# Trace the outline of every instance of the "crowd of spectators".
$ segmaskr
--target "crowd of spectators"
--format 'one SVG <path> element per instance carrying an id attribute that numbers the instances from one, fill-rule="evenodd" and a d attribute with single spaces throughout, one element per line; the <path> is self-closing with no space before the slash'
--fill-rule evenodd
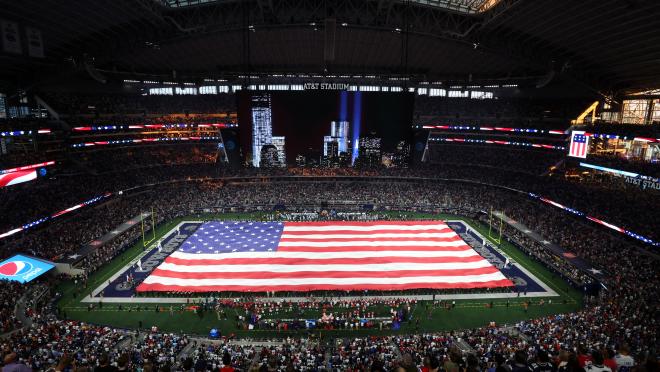
<path id="1" fill-rule="evenodd" d="M 369 370 L 373 365 L 380 366 L 380 368 L 387 371 L 394 370 L 397 365 L 396 362 L 400 353 L 389 337 L 381 338 L 373 337 L 371 338 L 355 338 L 351 340 L 342 340 L 332 351 L 329 360 L 329 365 L 332 371 L 363 370 Z"/>
<path id="2" fill-rule="evenodd" d="M 500 97 L 500 99 L 484 99 L 436 97 L 417 96 L 415 100 L 415 107 L 414 111 L 415 121 L 422 124 L 449 125 L 462 125 L 481 124 L 489 126 L 498 125 L 505 126 L 523 126 L 534 127 L 555 125 L 549 129 L 565 129 L 566 123 L 578 116 L 581 111 L 591 103 L 572 100 L 560 100 L 526 99 L 510 97 Z"/>
<path id="3" fill-rule="evenodd" d="M 340 176 L 351 177 L 416 177 L 464 179 L 504 186 L 540 195 L 595 217 L 652 238 L 659 238 L 656 230 L 647 221 L 659 218 L 657 208 L 651 208 L 658 196 L 655 190 L 627 190 L 623 193 L 620 187 L 610 187 L 606 184 L 580 181 L 573 177 L 567 178 L 560 173 L 562 168 L 551 170 L 553 166 L 560 164 L 561 154 L 548 150 L 530 150 L 464 145 L 429 146 L 431 162 L 418 169 L 395 168 L 386 169 L 322 168 L 297 168 L 257 169 L 245 168 L 231 169 L 216 163 L 218 154 L 214 145 L 166 145 L 123 148 L 121 156 L 111 149 L 75 154 L 67 171 L 57 171 L 38 181 L 0 189 L 0 204 L 7 213 L 0 215 L 0 230 L 5 231 L 26 224 L 107 192 L 113 192 L 144 184 L 204 177 L 229 177 L 288 176 L 323 177 Z M 640 210 L 650 215 L 640 219 Z"/>
<path id="4" fill-rule="evenodd" d="M 62 116 L 106 115 L 159 114 L 182 113 L 186 112 L 197 113 L 213 113 L 235 111 L 236 101 L 235 95 L 231 94 L 205 95 L 179 95 L 173 96 L 149 95 L 118 93 L 114 94 L 106 92 L 85 94 L 78 92 L 59 92 L 51 91 L 42 93 L 43 98 Z"/>
<path id="5" fill-rule="evenodd" d="M 558 273 L 564 278 L 571 281 L 580 288 L 593 282 L 593 278 L 588 275 L 583 271 L 574 266 L 574 265 L 547 248 L 544 244 L 534 240 L 518 230 L 507 225 L 503 226 L 503 234 L 509 242 L 515 243 L 517 247 L 522 250 L 537 261 L 542 263 L 550 269 Z M 485 215 L 482 219 L 484 223 L 489 222 Z"/>
<path id="6" fill-rule="evenodd" d="M 316 371 L 325 369 L 325 350 L 318 343 L 306 338 L 287 338 L 286 341 L 280 344 L 262 348 L 259 354 L 259 363 L 257 363 L 259 370 L 276 371 Z"/>
<path id="7" fill-rule="evenodd" d="M 114 193 L 140 185 L 179 180 L 185 180 L 191 177 L 199 178 L 210 177 L 217 177 L 219 171 L 216 165 L 211 163 L 199 163 L 193 164 L 152 167 L 137 171 L 131 168 L 110 174 L 93 175 L 89 174 L 80 174 L 72 175 L 60 174 L 42 182 L 38 179 L 36 184 L 27 183 L 0 189 L 0 204 L 6 213 L 0 214 L 0 227 L 5 231 L 51 215 L 57 212 L 106 193 Z"/>
<path id="8" fill-rule="evenodd" d="M 429 163 L 447 167 L 460 167 L 464 166 L 477 167 L 486 167 L 519 173 L 524 173 L 535 176 L 548 172 L 550 167 L 555 165 L 566 156 L 562 151 L 521 149 L 511 146 L 473 146 L 468 144 L 454 145 L 442 143 L 429 144 L 427 157 Z"/>
<path id="9" fill-rule="evenodd" d="M 230 124 L 236 124 L 236 114 L 232 111 L 209 114 L 192 114 L 184 115 L 180 114 L 172 115 L 125 115 L 89 117 L 75 117 L 66 119 L 68 124 L 75 126 L 117 126 L 117 129 L 105 129 L 104 132 L 114 132 L 127 129 L 123 127 L 133 125 L 157 125 L 161 124 L 166 127 L 153 127 L 149 128 L 151 132 L 160 130 L 166 133 L 169 125 L 170 128 L 184 124 L 189 128 L 193 128 L 200 124 L 211 124 L 215 123 Z M 139 128 L 128 128 L 129 132 Z M 207 129 L 211 131 L 214 129 Z"/>
<path id="10" fill-rule="evenodd" d="M 487 327 L 456 332 L 356 338 L 338 341 L 337 345 L 324 351 L 319 345 L 304 338 L 294 338 L 284 344 L 258 348 L 247 342 L 237 346 L 201 346 L 185 358 L 177 359 L 189 342 L 184 336 L 153 333 L 138 337 L 128 346 L 112 348 L 130 335 L 124 331 L 66 321 L 49 320 L 35 323 L 30 329 L 14 334 L 3 349 L 18 352 L 18 360 L 37 370 L 44 370 L 47 365 L 55 365 L 66 356 L 79 367 L 109 364 L 167 370 L 180 368 L 200 370 L 214 370 L 228 364 L 240 370 L 325 370 L 339 371 L 354 370 L 391 370 L 432 367 L 448 371 L 472 367 L 482 370 L 501 366 L 532 368 L 534 363 L 552 363 L 555 367 L 574 358 L 581 358 L 584 362 L 576 368 L 602 365 L 601 355 L 607 355 L 621 371 L 629 371 L 629 363 L 641 371 L 653 371 L 657 364 L 654 352 L 658 349 L 656 309 L 658 294 L 654 281 L 657 271 L 653 259 L 619 245 L 621 253 L 609 252 L 614 256 L 608 260 L 613 275 L 604 281 L 608 288 L 598 301 L 575 313 L 557 315 L 520 322 L 511 329 Z M 286 302 L 266 302 L 256 307 L 253 302 L 225 302 L 228 307 L 240 306 L 263 314 L 286 309 Z M 329 305 L 335 308 L 359 308 L 370 304 L 338 301 Z M 321 302 L 312 302 L 309 306 L 323 306 Z M 628 350 L 633 350 L 634 361 L 628 356 Z M 600 254 L 593 259 L 599 261 L 604 255 Z M 392 305 L 406 305 L 397 302 Z"/>
<path id="11" fill-rule="evenodd" d="M 166 167 L 187 165 L 210 164 L 215 164 L 218 156 L 217 145 L 212 143 L 202 144 L 189 143 L 185 144 L 178 144 L 169 145 L 141 146 L 130 146 L 122 149 L 126 156 L 114 158 L 108 152 L 113 152 L 118 150 L 107 148 L 96 151 L 84 151 L 78 152 L 73 155 L 84 167 L 96 173 L 104 174 L 115 173 L 129 169 L 138 174 L 148 168 Z"/>
<path id="12" fill-rule="evenodd" d="M 79 261 L 75 263 L 76 267 L 81 269 L 86 273 L 90 273 L 94 272 L 110 260 L 132 246 L 138 239 L 142 237 L 142 228 L 141 224 L 137 224 L 105 244 L 93 250 Z M 150 233 L 151 231 L 149 224 L 146 224 L 145 229 L 145 233 Z"/>
<path id="13" fill-rule="evenodd" d="M 637 351 L 652 351 L 657 345 L 657 321 L 654 310 L 657 305 L 658 290 L 655 284 L 657 266 L 654 258 L 646 255 L 619 238 L 567 218 L 561 211 L 503 191 L 480 185 L 451 183 L 369 182 L 296 182 L 241 184 L 207 181 L 160 186 L 137 197 L 121 199 L 112 204 L 82 212 L 80 220 L 108 219 L 108 210 L 121 210 L 116 222 L 153 204 L 158 210 L 157 214 L 163 221 L 201 208 L 218 207 L 227 210 L 247 205 L 262 206 L 267 210 L 276 205 L 295 205 L 303 202 L 312 209 L 318 207 L 323 201 L 361 210 L 366 203 L 384 209 L 397 207 L 404 209 L 435 211 L 453 208 L 476 212 L 491 205 L 535 230 L 548 239 L 586 259 L 608 274 L 601 281 L 608 289 L 601 300 L 582 311 L 523 322 L 516 326 L 524 338 L 481 330 L 478 337 L 464 338 L 476 346 L 476 350 L 499 350 L 503 355 L 523 345 L 541 345 L 544 349 L 557 355 L 558 350 L 575 350 L 580 344 L 593 348 L 608 348 L 619 349 L 624 343 Z M 528 241 L 520 241 L 521 245 L 530 247 L 544 258 L 539 246 L 530 245 Z M 346 356 L 335 363 L 344 363 L 352 358 Z M 365 359 L 360 351 L 356 357 L 363 363 Z M 269 311 L 265 304 L 258 312 Z M 61 226 L 74 224 L 77 218 Z M 59 235 L 76 235 L 67 231 Z M 396 204 L 392 200 L 391 195 L 396 195 Z M 113 227 L 109 223 L 105 231 Z M 512 234 L 512 239 L 521 238 Z M 486 359 L 492 363 L 494 357 Z M 52 234 L 45 241 L 52 240 Z"/>
<path id="14" fill-rule="evenodd" d="M 247 371 L 254 361 L 257 354 L 255 346 L 247 344 L 245 345 L 220 342 L 210 343 L 202 343 L 196 346 L 192 352 L 182 361 L 185 370 L 189 370 L 193 369 L 197 371 L 217 370 L 226 365 L 231 365 L 232 367 L 241 371 Z M 192 366 L 192 368 L 187 368 L 188 366 Z"/>
<path id="15" fill-rule="evenodd" d="M 362 210 L 366 207 L 377 210 L 416 209 L 431 211 L 469 210 L 474 211 L 494 209 L 504 211 L 516 218 L 516 210 L 528 211 L 532 208 L 536 214 L 525 214 L 544 216 L 537 221 L 530 221 L 529 226 L 544 233 L 556 243 L 570 250 L 577 242 L 567 230 L 557 231 L 568 224 L 561 222 L 571 218 L 565 213 L 509 191 L 473 183 L 425 181 L 412 182 L 374 179 L 370 182 L 350 180 L 339 182 L 320 182 L 305 178 L 298 182 L 293 182 L 288 178 L 283 178 L 274 184 L 260 182 L 247 184 L 220 180 L 168 183 L 144 189 L 144 192 L 111 197 L 109 202 L 97 207 L 87 207 L 81 211 L 60 217 L 61 223 L 56 222 L 39 229 L 19 234 L 14 238 L 3 241 L 6 256 L 18 245 L 23 251 L 47 258 L 56 258 L 73 251 L 128 219 L 154 207 L 159 222 L 199 209 L 245 210 L 253 207 L 263 210 L 271 210 L 275 207 L 317 208 L 324 203 L 338 208 Z M 648 219 L 640 221 L 639 225 L 647 227 L 643 231 L 654 230 Z M 176 167 L 171 167 L 171 180 L 177 177 Z M 199 175 L 207 174 L 205 167 L 200 167 Z M 544 217 L 549 214 L 553 219 Z"/>
<path id="16" fill-rule="evenodd" d="M 137 336 L 138 340 L 130 345 L 124 352 L 129 354 L 131 362 L 135 365 L 143 365 L 148 362 L 152 363 L 155 366 L 173 366 L 177 364 L 177 357 L 189 342 L 188 336 L 168 333 L 159 333 L 155 329 L 151 332 Z"/>
<path id="17" fill-rule="evenodd" d="M 47 156 L 44 151 L 13 151 L 6 154 L 0 156 L 0 170 L 9 169 L 14 167 L 18 167 L 23 166 L 30 164 L 34 164 L 46 161 L 48 161 Z"/>
<path id="18" fill-rule="evenodd" d="M 0 334 L 6 333 L 22 326 L 22 322 L 18 319 L 15 308 L 17 300 L 21 297 L 25 289 L 25 286 L 18 282 L 5 280 L 0 280 Z"/>
<path id="19" fill-rule="evenodd" d="M 544 363 L 547 357 L 556 364 L 570 364 L 574 358 L 592 359 L 592 365 L 598 365 L 603 355 L 634 353 L 639 371 L 657 367 L 654 354 L 658 349 L 658 260 L 633 246 L 624 239 L 574 218 L 562 211 L 513 192 L 480 184 L 429 180 L 386 180 L 378 177 L 429 177 L 438 176 L 512 185 L 527 191 L 542 192 L 548 197 L 589 213 L 608 213 L 604 219 L 615 217 L 642 232 L 657 233 L 655 210 L 648 210 L 649 218 L 640 218 L 640 204 L 654 205 L 647 194 L 616 195 L 614 191 L 595 192 L 594 186 L 566 184 L 563 180 L 510 179 L 512 175 L 488 168 L 465 157 L 465 167 L 445 167 L 417 170 L 371 170 L 367 171 L 306 169 L 257 171 L 248 169 L 236 171 L 200 166 L 176 166 L 156 167 L 143 174 L 119 173 L 96 183 L 84 183 L 75 191 L 106 190 L 112 191 L 144 183 L 213 176 L 250 177 L 260 173 L 275 177 L 267 182 L 257 179 L 250 183 L 221 180 L 211 180 L 169 183 L 145 188 L 136 193 L 113 196 L 108 203 L 74 212 L 53 223 L 7 240 L 2 245 L 2 257 L 19 251 L 54 260 L 74 251 L 143 211 L 154 209 L 157 223 L 204 210 L 223 211 L 286 208 L 317 211 L 323 203 L 341 210 L 415 210 L 433 212 L 475 213 L 493 208 L 528 226 L 547 239 L 589 261 L 606 274 L 600 279 L 605 289 L 600 298 L 579 311 L 521 322 L 515 326 L 515 331 L 483 328 L 451 334 L 407 335 L 346 340 L 328 349 L 307 340 L 298 338 L 284 345 L 264 348 L 201 345 L 189 356 L 194 366 L 210 370 L 222 366 L 224 355 L 230 355 L 232 365 L 243 370 L 256 366 L 265 370 L 339 370 L 415 368 L 454 370 L 455 366 L 477 369 L 497 368 L 509 360 L 511 366 Z M 34 314 L 32 326 L 14 333 L 3 343 L 4 355 L 12 357 L 36 370 L 43 370 L 65 359 L 81 368 L 111 363 L 153 368 L 180 368 L 191 361 L 177 359 L 190 342 L 184 335 L 167 335 L 156 332 L 135 336 L 129 332 Z M 539 244 L 511 230 L 504 230 L 510 239 L 527 248 L 529 254 L 574 280 L 584 281 L 589 279 Z M 91 272 L 139 237 L 135 227 L 85 259 L 80 266 Z M 22 326 L 16 320 L 12 301 L 21 289 L 16 284 L 2 283 L 0 287 L 2 331 L 6 332 Z M 2 203 L 11 207 L 2 222 L 15 222 L 17 203 L 5 192 Z M 251 308 L 256 314 L 267 314 L 276 303 Z M 471 349 L 471 357 L 457 349 L 466 345 Z M 622 205 L 630 201 L 638 210 Z M 373 175 L 368 179 L 355 178 L 366 174 Z M 40 199 L 36 197 L 27 201 L 38 204 Z M 258 363 L 247 363 L 257 355 Z M 26 187 L 25 196 L 34 190 Z M 295 181 L 296 176 L 310 177 Z"/>
<path id="20" fill-rule="evenodd" d="M 75 321 L 64 321 L 45 317 L 41 320 L 36 319 L 30 327 L 14 333 L 3 341 L 3 350 L 10 350 L 17 354 L 17 358 L 34 370 L 39 371 L 46 370 L 60 362 L 63 357 L 70 358 L 82 366 L 96 366 L 100 356 L 119 342 L 126 336 L 126 332 L 108 327 L 90 325 Z"/>

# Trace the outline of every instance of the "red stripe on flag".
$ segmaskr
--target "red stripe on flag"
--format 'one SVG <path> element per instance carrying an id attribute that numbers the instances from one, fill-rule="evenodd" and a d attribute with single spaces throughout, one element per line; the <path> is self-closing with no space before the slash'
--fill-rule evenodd
<path id="1" fill-rule="evenodd" d="M 449 283 L 417 283 L 395 284 L 371 284 L 349 285 L 336 285 L 330 284 L 316 285 L 289 285 L 267 286 L 198 286 L 194 287 L 190 286 L 165 285 L 159 284 L 148 284 L 142 283 L 137 288 L 137 292 L 160 291 L 189 292 L 217 292 L 222 291 L 245 292 L 286 291 L 314 291 L 319 290 L 323 291 L 346 290 L 374 290 L 383 291 L 404 290 L 425 288 L 426 289 L 459 289 L 482 288 L 509 287 L 514 285 L 509 279 L 502 279 L 485 282 Z"/>
<path id="2" fill-rule="evenodd" d="M 306 231 L 295 231 L 287 230 L 285 226 L 285 228 L 282 235 L 300 235 L 321 234 L 330 236 L 334 235 L 357 234 L 362 233 L 366 236 L 372 234 L 382 234 L 387 233 L 391 234 L 396 233 L 450 233 L 454 231 L 449 228 L 437 229 L 430 228 L 428 229 L 408 230 L 394 230 L 390 229 L 368 230 L 369 231 L 361 230 L 349 230 L 348 227 L 339 230 L 329 231 L 312 231 L 314 230 Z"/>
<path id="3" fill-rule="evenodd" d="M 379 271 L 308 271 L 286 272 L 273 272 L 269 271 L 257 272 L 181 272 L 158 269 L 154 270 L 151 275 L 163 277 L 186 279 L 234 279 L 238 280 L 245 279 L 284 279 L 321 278 L 389 278 L 410 277 L 433 276 L 455 276 L 476 275 L 491 274 L 499 271 L 494 266 L 481 268 L 469 269 L 422 270 Z"/>
<path id="4" fill-rule="evenodd" d="M 426 225 L 446 225 L 443 221 L 433 220 L 422 220 L 420 221 L 371 221 L 367 222 L 357 221 L 331 221 L 333 222 L 317 221 L 303 222 L 297 221 L 285 222 L 285 226 L 302 226 L 306 227 L 323 226 L 363 226 L 386 225 L 403 226 Z"/>

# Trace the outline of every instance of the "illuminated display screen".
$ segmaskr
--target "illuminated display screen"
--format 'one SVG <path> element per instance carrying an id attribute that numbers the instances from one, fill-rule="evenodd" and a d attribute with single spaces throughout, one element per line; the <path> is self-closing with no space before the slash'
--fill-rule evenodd
<path id="1" fill-rule="evenodd" d="M 27 171 L 19 171 L 8 173 L 0 174 L 0 188 L 14 185 L 35 180 L 37 177 L 37 172 L 34 170 Z"/>
<path id="2" fill-rule="evenodd" d="M 21 255 L 16 255 L 0 263 L 0 280 L 16 281 L 22 283 L 26 283 L 31 281 L 55 267 L 52 263 Z"/>
<path id="3" fill-rule="evenodd" d="M 412 119 L 414 94 L 405 92 L 313 91 L 250 92 L 242 91 L 239 95 L 238 111 L 242 150 L 245 162 L 257 167 L 282 167 L 291 164 L 313 166 L 341 166 L 376 165 L 381 162 L 381 155 L 401 160 L 402 166 L 409 158 L 405 152 L 409 151 L 412 138 Z"/>

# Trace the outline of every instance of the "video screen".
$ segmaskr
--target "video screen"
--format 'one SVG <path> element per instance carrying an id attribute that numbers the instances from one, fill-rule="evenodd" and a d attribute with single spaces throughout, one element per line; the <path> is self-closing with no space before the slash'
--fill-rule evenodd
<path id="1" fill-rule="evenodd" d="M 242 91 L 238 97 L 238 110 L 243 162 L 254 167 L 274 167 L 297 166 L 324 167 L 407 167 L 410 161 L 414 97 L 412 93 L 363 92 L 331 91 L 260 92 Z"/>

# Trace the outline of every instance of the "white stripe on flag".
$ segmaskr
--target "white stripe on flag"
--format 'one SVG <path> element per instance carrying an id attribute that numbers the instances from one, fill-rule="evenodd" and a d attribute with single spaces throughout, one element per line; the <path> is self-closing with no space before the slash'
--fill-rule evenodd
<path id="1" fill-rule="evenodd" d="M 447 247 L 465 246 L 468 244 L 461 240 L 442 242 L 436 241 L 377 241 L 358 241 L 336 242 L 330 242 L 298 241 L 294 242 L 290 241 L 280 241 L 279 246 L 284 247 L 363 247 L 397 247 L 414 246 Z"/>
<path id="2" fill-rule="evenodd" d="M 284 226 L 284 232 L 291 231 L 289 232 L 300 231 L 345 231 L 343 230 L 352 231 L 363 231 L 386 230 L 408 230 L 412 231 L 425 230 L 431 230 L 435 229 L 442 230 L 449 228 L 446 224 L 428 225 L 334 225 L 330 224 L 322 226 L 316 225 L 302 226 L 300 225 Z"/>
<path id="3" fill-rule="evenodd" d="M 469 257 L 479 255 L 473 248 L 459 251 L 407 251 L 403 250 L 399 251 L 369 251 L 327 252 L 315 251 L 311 257 L 309 252 L 239 252 L 212 254 L 197 254 L 178 251 L 173 252 L 169 257 L 191 260 L 216 260 L 246 258 L 286 258 L 325 259 L 350 258 L 398 257 Z"/>

